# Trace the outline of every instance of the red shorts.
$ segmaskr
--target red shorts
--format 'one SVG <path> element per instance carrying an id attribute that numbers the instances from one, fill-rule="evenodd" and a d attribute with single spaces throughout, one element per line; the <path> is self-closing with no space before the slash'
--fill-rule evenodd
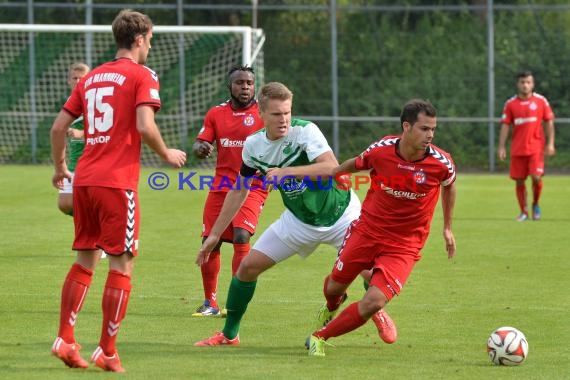
<path id="1" fill-rule="evenodd" d="M 233 242 L 233 228 L 241 228 L 246 230 L 253 235 L 256 229 L 261 211 L 268 195 L 266 191 L 260 189 L 256 189 L 249 192 L 248 196 L 240 209 L 228 227 L 224 232 L 220 240 L 226 242 Z M 208 236 L 222 208 L 227 192 L 209 192 L 204 206 L 203 219 L 203 228 L 202 237 Z"/>
<path id="2" fill-rule="evenodd" d="M 347 231 L 344 242 L 339 251 L 339 256 L 335 263 L 331 276 L 334 281 L 345 284 L 349 284 L 359 275 L 361 271 L 373 268 L 373 273 L 369 284 L 375 286 L 381 290 L 389 301 L 400 292 L 416 262 L 420 259 L 419 250 L 415 248 L 397 247 L 385 244 L 364 233 L 353 223 Z"/>
<path id="3" fill-rule="evenodd" d="M 75 239 L 72 246 L 72 250 L 92 250 L 100 248 L 110 255 L 119 255 L 125 252 L 130 252 L 133 256 L 137 256 L 140 216 L 138 194 L 131 190 L 102 187 L 77 186 L 73 190 L 73 213 L 75 228 Z"/>
<path id="4" fill-rule="evenodd" d="M 544 173 L 544 154 L 541 150 L 540 152 L 527 156 L 511 156 L 510 173 L 510 177 L 515 180 L 520 179 L 526 179 L 528 175 L 533 176 L 542 176 Z"/>

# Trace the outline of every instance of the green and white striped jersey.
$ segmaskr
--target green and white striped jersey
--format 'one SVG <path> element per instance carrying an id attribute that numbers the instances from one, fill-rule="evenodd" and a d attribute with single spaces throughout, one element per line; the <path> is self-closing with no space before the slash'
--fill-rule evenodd
<path id="1" fill-rule="evenodd" d="M 288 135 L 275 141 L 267 139 L 265 128 L 247 137 L 242 153 L 243 162 L 249 167 L 256 169 L 265 174 L 269 168 L 310 165 L 318 156 L 331 150 L 323 134 L 315 124 L 309 121 L 293 119 Z M 277 179 L 275 184 L 279 190 L 286 208 L 292 212 L 298 219 L 304 223 L 315 226 L 331 226 L 342 216 L 350 201 L 350 191 L 339 189 L 334 179 L 325 176 L 316 180 L 288 177 Z"/>

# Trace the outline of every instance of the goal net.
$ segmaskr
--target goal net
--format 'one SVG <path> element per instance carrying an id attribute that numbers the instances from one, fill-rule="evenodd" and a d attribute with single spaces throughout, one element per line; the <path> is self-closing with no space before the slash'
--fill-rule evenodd
<path id="1" fill-rule="evenodd" d="M 70 64 L 81 60 L 93 68 L 114 58 L 116 48 L 110 26 L 0 24 L 0 124 L 0 163 L 50 163 L 49 131 L 55 117 L 68 96 L 67 73 Z M 154 26 L 152 47 L 146 64 L 158 74 L 160 80 L 162 107 L 156 118 L 167 146 L 181 148 L 189 151 L 201 126 L 205 114 L 210 107 L 227 99 L 229 95 L 226 83 L 227 71 L 235 64 L 249 64 L 255 69 L 258 88 L 264 81 L 263 56 L 263 44 L 265 39 L 262 30 L 245 27 Z M 142 164 L 150 166 L 161 165 L 160 159 L 145 145 L 142 156 Z M 189 153 L 190 165 L 213 167 L 215 157 L 199 162 L 193 161 Z"/>

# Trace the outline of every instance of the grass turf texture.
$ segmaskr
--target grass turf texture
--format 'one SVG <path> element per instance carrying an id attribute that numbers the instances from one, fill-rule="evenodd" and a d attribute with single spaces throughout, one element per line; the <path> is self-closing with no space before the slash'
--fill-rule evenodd
<path id="1" fill-rule="evenodd" d="M 331 268 L 336 252 L 324 245 L 305 261 L 294 257 L 263 274 L 241 327 L 241 347 L 195 348 L 191 344 L 222 328 L 223 320 L 189 317 L 202 300 L 200 272 L 194 263 L 200 240 L 202 206 L 207 191 L 176 190 L 176 170 L 161 169 L 172 177 L 168 190 L 152 191 L 146 182 L 152 168 L 141 173 L 140 196 L 142 212 L 140 255 L 136 261 L 129 311 L 119 333 L 118 346 L 128 378 L 145 379 L 174 378 L 273 379 L 345 379 L 349 378 L 432 379 L 450 378 L 555 379 L 567 377 L 570 371 L 569 279 L 570 263 L 566 241 L 570 227 L 569 176 L 546 176 L 542 203 L 543 221 L 515 223 L 517 212 L 513 183 L 504 175 L 459 175 L 454 230 L 458 246 L 457 258 L 448 262 L 441 234 L 441 207 L 437 208 L 430 238 L 403 292 L 387 308 L 398 326 L 399 340 L 393 345 L 382 344 L 371 321 L 350 334 L 330 340 L 337 347 L 327 347 L 325 358 L 308 357 L 303 344 L 322 301 L 322 280 Z M 70 370 L 48 353 L 57 331 L 61 285 L 74 256 L 69 250 L 73 233 L 72 219 L 56 210 L 56 192 L 50 185 L 52 168 L 43 166 L 0 166 L 2 190 L 0 197 L 0 315 L 0 377 L 7 379 L 56 379 L 99 378 L 99 369 Z M 521 366 L 510 368 L 493 366 L 485 353 L 486 338 L 495 328 L 505 325 L 517 327 L 527 335 L 530 347 L 528 360 Z M 98 342 L 101 322 L 100 301 L 108 263 L 101 262 L 76 327 L 76 337 L 83 346 L 82 354 L 87 359 Z M 263 231 L 284 209 L 278 194 L 273 193 L 266 204 L 258 232 Z M 218 299 L 224 304 L 229 281 L 231 246 L 224 246 Z M 354 302 L 364 293 L 360 279 L 350 289 L 349 302 Z"/>

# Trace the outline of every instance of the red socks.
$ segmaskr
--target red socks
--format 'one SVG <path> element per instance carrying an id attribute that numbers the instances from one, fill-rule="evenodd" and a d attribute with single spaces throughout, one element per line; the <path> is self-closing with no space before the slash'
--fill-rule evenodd
<path id="1" fill-rule="evenodd" d="M 526 188 L 525 184 L 519 185 L 517 183 L 516 188 L 516 192 L 517 198 L 521 212 L 527 214 L 528 214 L 527 204 L 526 200 L 527 196 L 526 192 Z"/>
<path id="2" fill-rule="evenodd" d="M 249 243 L 245 243 L 239 244 L 235 243 L 233 244 L 234 250 L 234 254 L 232 260 L 232 278 L 236 273 L 244 257 L 249 253 L 250 249 L 250 245 Z"/>
<path id="3" fill-rule="evenodd" d="M 335 318 L 324 327 L 312 335 L 326 339 L 327 339 L 345 334 L 356 329 L 365 324 L 367 320 L 363 319 L 358 312 L 358 302 L 354 302 L 347 307 Z"/>
<path id="4" fill-rule="evenodd" d="M 102 301 L 103 319 L 101 338 L 99 345 L 106 356 L 111 356 L 115 354 L 116 350 L 115 343 L 120 323 L 124 318 L 126 314 L 131 288 L 131 280 L 130 276 L 115 270 L 109 270 Z"/>
<path id="5" fill-rule="evenodd" d="M 200 267 L 202 276 L 203 287 L 204 291 L 204 299 L 209 301 L 211 307 L 218 307 L 217 302 L 217 291 L 218 275 L 220 271 L 221 264 L 220 255 L 220 250 L 216 251 L 212 251 L 207 262 Z"/>
<path id="6" fill-rule="evenodd" d="M 77 316 L 81 309 L 86 295 L 92 280 L 93 273 L 94 272 L 76 263 L 75 262 L 70 269 L 64 282 L 62 290 L 60 314 L 60 320 L 58 336 L 62 338 L 67 343 L 71 343 L 75 342 L 74 333 L 74 328 Z"/>

